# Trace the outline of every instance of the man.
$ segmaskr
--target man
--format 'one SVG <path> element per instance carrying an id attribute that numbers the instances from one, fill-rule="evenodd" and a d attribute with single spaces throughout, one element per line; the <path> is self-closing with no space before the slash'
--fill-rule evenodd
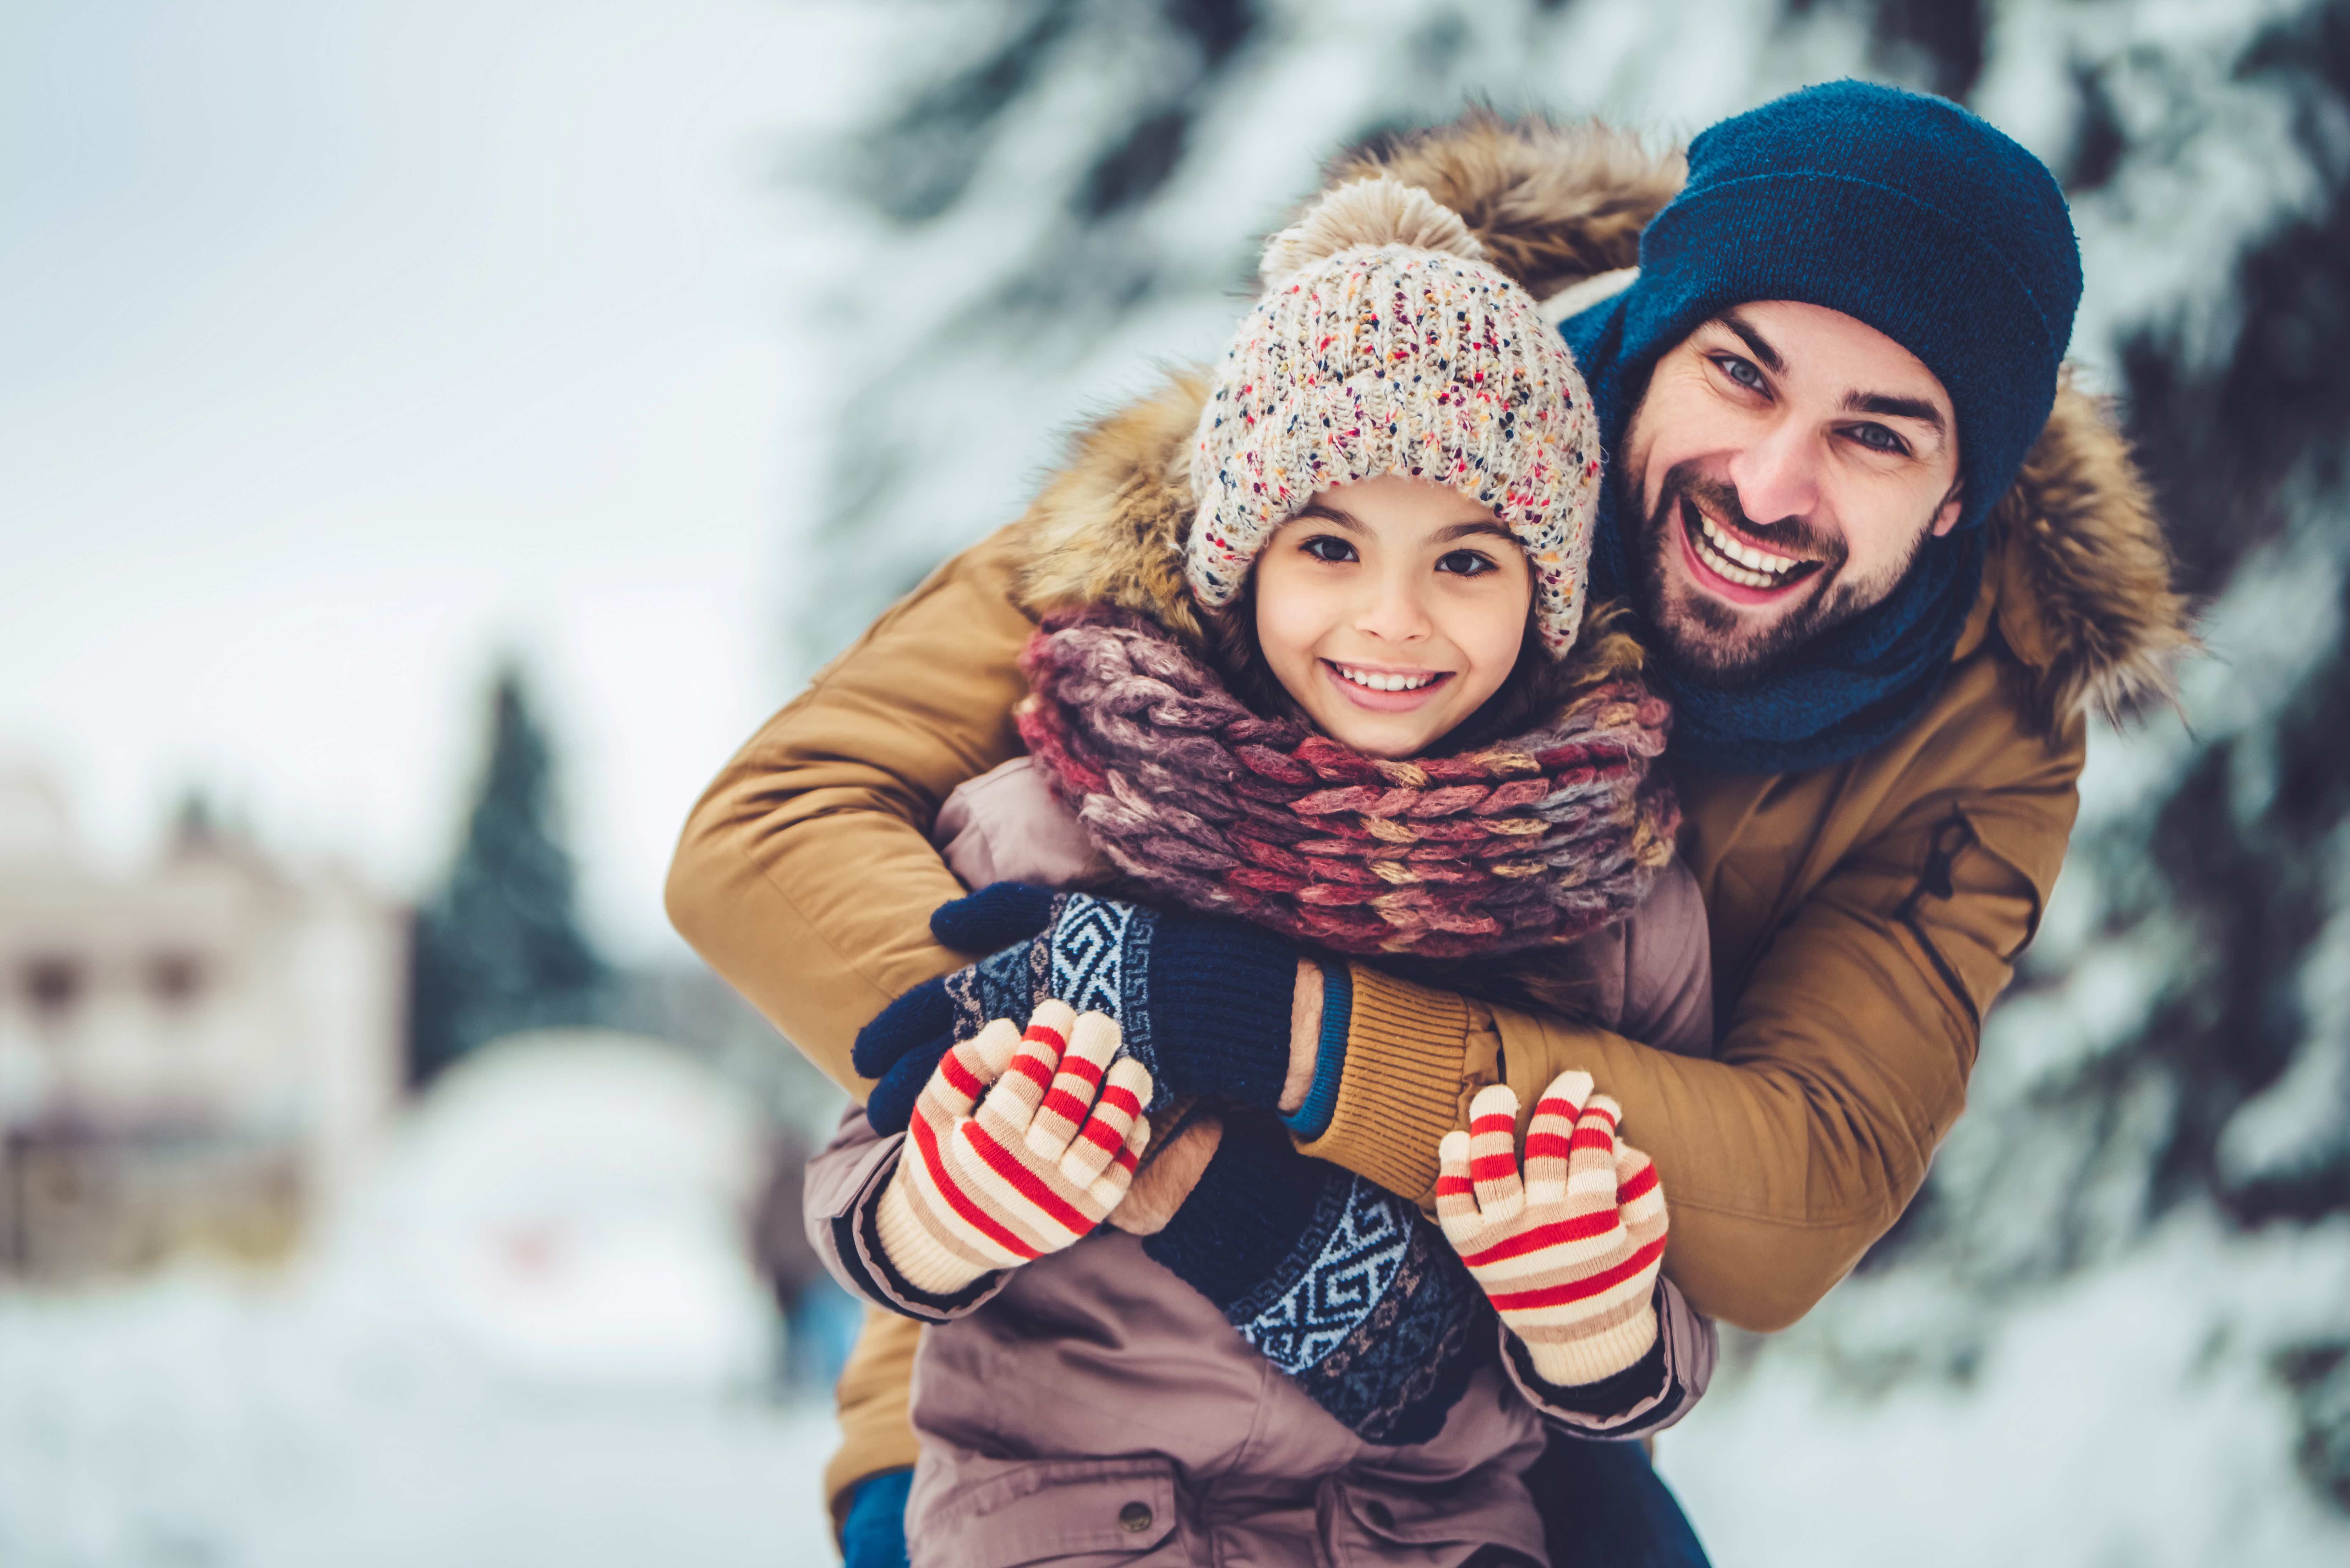
<path id="1" fill-rule="evenodd" d="M 2158 530 L 2116 439 L 2058 379 L 2081 279 L 2064 199 L 2042 165 L 1999 132 L 1942 100 L 1844 82 L 1794 95 L 1717 126 L 1691 146 L 1686 187 L 1613 138 L 1471 121 L 1343 164 L 1336 182 L 1383 171 L 1464 215 L 1488 254 L 1543 296 L 1574 285 L 1566 329 L 1600 413 L 1609 473 L 1592 556 L 1596 589 L 1631 598 L 1677 723 L 1670 753 L 1687 818 L 1680 846 L 1704 890 L 1713 942 L 1721 1050 L 1711 1062 L 1671 1057 L 1602 1031 L 1463 999 L 1352 964 L 1346 996 L 1323 997 L 1315 965 L 1251 1016 L 1222 1021 L 1217 1053 L 1258 1052 L 1257 1081 L 1336 1086 L 1305 1150 L 1422 1202 L 1434 1187 L 1436 1145 L 1483 1084 L 1506 1080 L 1527 1106 L 1559 1070 L 1588 1070 L 1654 1158 L 1673 1213 L 1667 1272 L 1699 1310 L 1759 1331 L 1794 1322 L 1900 1214 L 1960 1110 L 1983 1016 L 2032 935 L 2064 852 L 2085 743 L 2084 704 L 2133 696 L 2187 638 Z M 1015 753 L 1016 653 L 1031 628 L 1013 566 L 1017 539 L 1103 483 L 1073 469 L 1020 524 L 948 563 L 757 735 L 714 784 L 687 827 L 669 891 L 678 929 L 815 1060 L 862 1098 L 850 1042 L 885 1004 L 971 960 L 928 939 L 931 910 L 962 892 L 922 835 L 946 792 Z M 911 1325 L 869 1332 L 842 1390 L 848 1443 L 830 1479 L 838 1510 L 858 1479 L 911 1462 L 901 1372 Z M 1163 1075 L 1180 1083 L 1192 1043 L 1168 1030 L 1155 1039 Z M 1151 971 L 1149 995 L 1181 994 L 1213 977 Z"/>

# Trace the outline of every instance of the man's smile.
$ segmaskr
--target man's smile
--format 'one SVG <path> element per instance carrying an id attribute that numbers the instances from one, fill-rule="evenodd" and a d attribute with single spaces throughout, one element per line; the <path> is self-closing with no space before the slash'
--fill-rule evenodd
<path id="1" fill-rule="evenodd" d="M 1683 495 L 1679 504 L 1685 556 L 1699 584 L 1721 597 L 1741 604 L 1763 604 L 1778 599 L 1819 571 L 1821 561 L 1790 556 L 1761 545 L 1706 513 L 1692 498 Z"/>

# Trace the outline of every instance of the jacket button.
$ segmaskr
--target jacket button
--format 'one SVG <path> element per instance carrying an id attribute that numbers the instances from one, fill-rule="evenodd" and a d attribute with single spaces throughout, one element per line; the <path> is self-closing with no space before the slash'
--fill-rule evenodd
<path id="1" fill-rule="evenodd" d="M 1127 1503 L 1118 1513 L 1118 1523 L 1121 1529 L 1129 1533 L 1139 1533 L 1149 1529 L 1153 1521 L 1153 1512 L 1148 1504 L 1139 1501 Z"/>

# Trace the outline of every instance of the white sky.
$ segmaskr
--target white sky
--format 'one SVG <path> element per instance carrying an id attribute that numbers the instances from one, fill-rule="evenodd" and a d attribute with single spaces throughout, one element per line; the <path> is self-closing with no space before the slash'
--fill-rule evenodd
<path id="1" fill-rule="evenodd" d="M 204 784 L 282 849 L 343 856 L 403 896 L 427 886 L 450 850 L 478 753 L 482 685 L 500 648 L 525 654 L 560 740 L 570 826 L 596 933 L 623 957 L 675 950 L 658 898 L 675 829 L 716 765 L 788 691 L 788 518 L 806 496 L 810 370 L 795 324 L 810 257 L 779 170 L 837 108 L 872 34 L 852 12 L 747 0 L 215 0 L 204 5 L 109 0 L 9 0 L 0 27 L 0 753 L 43 762 L 69 790 L 83 832 L 110 861 L 134 860 L 183 787 Z"/>

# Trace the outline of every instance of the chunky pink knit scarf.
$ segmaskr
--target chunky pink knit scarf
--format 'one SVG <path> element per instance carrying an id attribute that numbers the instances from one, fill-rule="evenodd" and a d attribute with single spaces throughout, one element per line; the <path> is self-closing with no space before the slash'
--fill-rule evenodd
<path id="1" fill-rule="evenodd" d="M 1193 910 L 1234 915 L 1335 952 L 1452 958 L 1503 952 L 1570 940 L 1628 914 L 1671 854 L 1679 815 L 1669 785 L 1650 763 L 1665 745 L 1669 707 L 1634 680 L 1617 680 L 1580 693 L 1545 727 L 1476 751 L 1400 761 L 1366 757 L 1297 722 L 1252 714 L 1197 652 L 1139 615 L 1097 608 L 1047 618 L 1021 659 L 1034 693 L 1017 721 L 1032 754 L 1115 866 L 1149 888 Z"/>

